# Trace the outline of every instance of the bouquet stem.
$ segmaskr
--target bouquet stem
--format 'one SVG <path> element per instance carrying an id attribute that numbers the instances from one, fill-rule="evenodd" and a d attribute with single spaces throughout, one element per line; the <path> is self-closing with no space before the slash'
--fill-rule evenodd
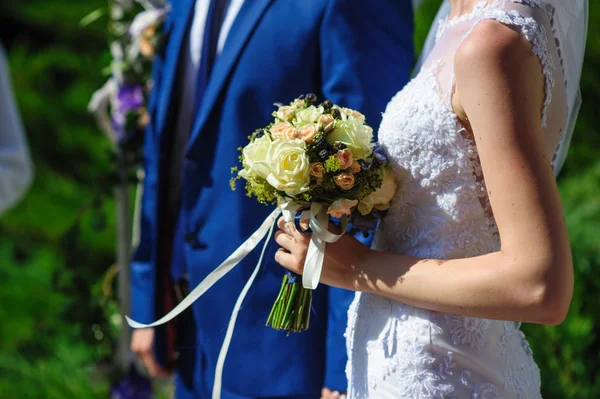
<path id="1" fill-rule="evenodd" d="M 280 291 L 267 320 L 266 325 L 278 330 L 285 330 L 289 333 L 294 332 L 299 332 L 309 329 L 310 313 L 312 298 L 312 291 L 303 287 L 301 281 L 294 274 L 287 272 L 284 276 Z"/>

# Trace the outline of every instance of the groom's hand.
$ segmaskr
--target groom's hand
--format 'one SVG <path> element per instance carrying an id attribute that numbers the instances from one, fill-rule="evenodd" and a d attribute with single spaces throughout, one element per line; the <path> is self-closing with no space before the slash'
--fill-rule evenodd
<path id="1" fill-rule="evenodd" d="M 321 399 L 346 399 L 346 395 L 345 393 L 341 393 L 338 391 L 332 391 L 327 388 L 323 388 L 322 391 L 321 395 Z"/>
<path id="2" fill-rule="evenodd" d="M 154 329 L 150 328 L 144 329 L 135 329 L 132 333 L 131 346 L 130 344 L 131 349 L 142 363 L 147 370 L 149 375 L 152 377 L 167 377 L 170 375 L 156 360 L 153 349 L 154 345 Z"/>

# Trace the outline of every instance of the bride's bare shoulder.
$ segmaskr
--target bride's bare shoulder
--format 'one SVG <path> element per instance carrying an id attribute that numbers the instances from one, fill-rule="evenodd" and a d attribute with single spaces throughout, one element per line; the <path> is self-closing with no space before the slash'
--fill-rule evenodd
<path id="1" fill-rule="evenodd" d="M 520 30 L 493 20 L 486 20 L 479 23 L 462 43 L 457 50 L 454 61 L 455 76 L 457 99 L 460 103 L 457 110 L 459 114 L 465 112 L 468 100 L 488 96 L 487 101 L 493 102 L 496 106 L 527 107 L 532 106 L 536 109 L 541 109 L 544 99 L 544 77 L 539 58 L 532 52 L 532 45 Z"/>
<path id="2" fill-rule="evenodd" d="M 518 27 L 509 26 L 495 20 L 485 20 L 478 24 L 461 44 L 457 50 L 454 61 L 457 80 L 461 76 L 472 76 L 484 72 L 492 73 L 499 72 L 503 74 L 518 75 L 522 78 L 530 78 L 536 75 L 542 78 L 539 60 L 535 54 L 531 51 L 532 45 Z"/>

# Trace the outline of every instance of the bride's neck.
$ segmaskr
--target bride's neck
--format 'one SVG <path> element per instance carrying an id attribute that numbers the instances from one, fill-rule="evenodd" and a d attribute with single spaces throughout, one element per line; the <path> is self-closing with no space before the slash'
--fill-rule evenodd
<path id="1" fill-rule="evenodd" d="M 475 5 L 481 2 L 483 0 L 449 0 L 452 8 L 451 17 L 454 17 L 470 13 L 474 9 Z"/>

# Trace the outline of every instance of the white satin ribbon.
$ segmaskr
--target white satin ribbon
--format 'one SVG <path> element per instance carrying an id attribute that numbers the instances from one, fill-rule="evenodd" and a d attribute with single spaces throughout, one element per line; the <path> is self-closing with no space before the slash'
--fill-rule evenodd
<path id="1" fill-rule="evenodd" d="M 251 276 L 242 290 L 234 306 L 228 325 L 225 337 L 220 350 L 215 372 L 215 380 L 213 386 L 212 399 L 219 399 L 221 394 L 223 370 L 239 312 L 244 300 L 260 269 L 264 255 L 274 229 L 274 225 L 281 213 L 287 222 L 293 222 L 295 216 L 304 206 L 294 202 L 287 202 L 277 208 L 266 218 L 262 224 L 241 246 L 202 281 L 176 306 L 167 314 L 155 322 L 148 324 L 139 323 L 126 316 L 127 323 L 133 328 L 151 328 L 167 323 L 179 315 L 189 307 L 217 282 L 242 261 L 267 236 L 259 259 Z M 326 243 L 335 243 L 346 231 L 348 223 L 347 218 L 342 218 L 342 234 L 338 235 L 328 231 L 329 217 L 327 213 L 327 207 L 313 202 L 309 211 L 302 211 L 302 217 L 310 213 L 310 226 L 313 232 L 305 263 L 303 277 L 303 287 L 310 289 L 315 289 L 319 282 L 323 264 Z"/>
<path id="2" fill-rule="evenodd" d="M 212 399 L 220 399 L 221 393 L 223 370 L 226 358 L 233 334 L 238 314 L 241 308 L 243 302 L 257 275 L 260 269 L 261 263 L 273 232 L 274 224 L 272 221 L 260 256 L 256 266 L 252 274 L 245 285 L 236 302 L 231 316 L 223 343 L 220 350 L 217 362 L 213 387 Z"/>
<path id="3" fill-rule="evenodd" d="M 217 282 L 236 266 L 246 257 L 271 230 L 272 226 L 275 222 L 281 213 L 281 208 L 276 208 L 265 220 L 259 228 L 231 255 L 213 271 L 201 282 L 176 306 L 167 314 L 155 322 L 148 324 L 139 323 L 126 316 L 127 323 L 133 328 L 151 328 L 161 325 L 170 321 L 180 314 L 190 306 Z M 258 268 L 261 262 L 259 261 L 256 268 Z"/>
<path id="4" fill-rule="evenodd" d="M 310 210 L 310 227 L 312 231 L 312 236 L 307 253 L 302 277 L 303 287 L 312 290 L 316 289 L 320 280 L 325 254 L 326 243 L 335 243 L 341 238 L 346 231 L 348 226 L 348 220 L 346 216 L 341 219 L 341 234 L 335 234 L 328 231 L 329 219 L 326 206 L 318 203 L 312 203 Z"/>

